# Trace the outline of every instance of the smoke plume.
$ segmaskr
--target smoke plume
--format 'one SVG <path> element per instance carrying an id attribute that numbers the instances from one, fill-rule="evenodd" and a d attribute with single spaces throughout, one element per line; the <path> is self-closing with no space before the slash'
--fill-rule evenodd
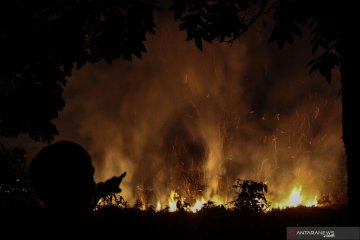
<path id="1" fill-rule="evenodd" d="M 294 186 L 300 185 L 308 194 L 335 193 L 342 192 L 346 181 L 344 153 L 341 137 L 341 102 L 338 96 L 339 84 L 328 85 L 322 77 L 315 74 L 309 75 L 306 64 L 312 58 L 305 39 L 280 51 L 277 47 L 267 43 L 267 35 L 254 31 L 245 34 L 241 41 L 235 42 L 231 45 L 215 43 L 205 45 L 203 52 L 198 51 L 193 42 L 186 42 L 184 33 L 178 31 L 176 23 L 166 18 L 158 18 L 157 35 L 147 37 L 147 52 L 141 60 L 134 58 L 133 62 L 115 61 L 111 66 L 104 63 L 86 66 L 74 74 L 66 89 L 66 106 L 56 123 L 61 134 L 56 140 L 65 139 L 77 141 L 90 152 L 94 162 L 96 181 L 102 181 L 127 170 L 127 175 L 122 184 L 123 195 L 128 202 L 139 198 L 153 204 L 158 200 L 165 201 L 172 189 L 191 201 L 200 196 L 211 198 L 219 196 L 228 202 L 233 196 L 232 186 L 237 178 L 260 181 L 268 184 L 270 198 L 274 201 L 283 199 Z"/>

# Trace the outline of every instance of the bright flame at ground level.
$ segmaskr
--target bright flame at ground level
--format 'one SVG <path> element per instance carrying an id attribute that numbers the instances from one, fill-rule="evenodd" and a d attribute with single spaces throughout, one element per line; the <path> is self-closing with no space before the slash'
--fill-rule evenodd
<path id="1" fill-rule="evenodd" d="M 168 204 L 163 204 L 167 206 L 168 206 L 168 211 L 170 212 L 174 212 L 180 210 L 178 209 L 182 209 L 185 211 L 192 212 L 194 213 L 199 211 L 203 208 L 205 204 L 210 202 L 214 204 L 214 206 L 225 206 L 224 201 L 217 197 L 215 197 L 210 200 L 206 201 L 203 197 L 199 199 L 198 199 L 192 204 L 188 203 L 184 197 L 180 197 L 178 193 L 176 191 L 172 190 L 168 199 Z M 167 208 L 162 209 L 160 201 L 158 201 L 156 209 L 156 211 L 161 211 Z"/>
<path id="2" fill-rule="evenodd" d="M 227 203 L 221 197 L 217 196 L 213 197 L 209 200 L 207 200 L 203 197 L 198 199 L 192 204 L 187 203 L 185 198 L 179 196 L 179 194 L 175 191 L 171 191 L 168 200 L 168 204 L 162 204 L 158 200 L 156 207 L 156 211 L 160 211 L 166 208 L 161 208 L 161 206 L 168 206 L 168 212 L 175 212 L 181 208 L 186 211 L 195 213 L 201 210 L 207 203 L 211 203 L 215 206 L 222 206 L 225 208 L 229 209 L 233 207 L 232 203 L 225 204 Z M 292 189 L 287 198 L 283 200 L 272 202 L 270 199 L 271 204 L 270 209 L 283 209 L 285 208 L 302 206 L 309 207 L 314 207 L 318 206 L 317 195 L 313 196 L 306 194 L 302 190 L 302 186 L 296 186 L 292 188 Z"/>
<path id="3" fill-rule="evenodd" d="M 307 207 L 318 206 L 317 196 L 311 196 L 303 194 L 301 186 L 297 186 L 295 187 L 294 187 L 289 195 L 289 197 L 283 201 L 274 204 L 273 208 L 277 208 L 282 209 L 289 207 L 305 206 Z"/>
<path id="4" fill-rule="evenodd" d="M 167 202 L 156 201 L 156 205 L 154 205 L 143 203 L 140 209 L 141 210 L 153 209 L 157 212 L 163 211 L 174 212 L 181 210 L 195 213 L 199 211 L 205 207 L 203 206 L 212 207 L 218 207 L 220 206 L 229 209 L 234 208 L 234 203 L 225 201 L 219 196 L 215 196 L 208 200 L 203 197 L 198 198 L 195 202 L 191 203 L 187 202 L 185 198 L 180 196 L 176 191 L 172 190 L 169 195 Z M 266 211 L 273 209 L 285 209 L 285 208 L 302 206 L 309 207 L 314 207 L 318 206 L 317 196 L 312 196 L 304 193 L 302 186 L 294 186 L 288 196 L 288 197 L 282 200 L 278 201 L 273 201 L 270 198 L 271 206 Z M 98 206 L 106 205 L 104 201 L 99 201 Z"/>

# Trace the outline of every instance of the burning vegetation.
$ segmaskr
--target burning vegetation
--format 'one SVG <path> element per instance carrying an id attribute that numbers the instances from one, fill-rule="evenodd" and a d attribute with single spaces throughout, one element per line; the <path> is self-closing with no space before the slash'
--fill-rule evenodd
<path id="1" fill-rule="evenodd" d="M 273 209 L 282 209 L 301 206 L 304 207 L 310 207 L 325 206 L 325 204 L 319 204 L 317 200 L 318 196 L 309 196 L 302 193 L 302 187 L 294 187 L 289 196 L 289 197 L 279 202 L 270 203 L 265 196 L 268 191 L 267 184 L 255 182 L 250 180 L 243 180 L 237 179 L 236 184 L 232 187 L 235 188 L 235 199 L 229 202 L 225 202 L 220 198 L 214 198 L 210 200 L 206 200 L 202 197 L 196 200 L 192 203 L 187 201 L 185 197 L 181 197 L 176 191 L 171 191 L 167 203 L 164 203 L 157 201 L 155 206 L 139 199 L 136 200 L 133 206 L 132 206 L 119 194 L 113 193 L 99 200 L 95 209 L 96 210 L 110 206 L 121 208 L 130 208 L 132 207 L 144 211 L 167 212 L 183 211 L 195 213 L 205 209 L 214 208 L 218 208 L 237 211 L 254 213 L 267 212 Z"/>
<path id="2" fill-rule="evenodd" d="M 263 211 L 299 206 L 316 206 L 346 201 L 346 186 L 345 155 L 341 139 L 341 103 L 337 96 L 339 88 L 335 80 L 332 86 L 327 86 L 319 76 L 309 75 L 305 68 L 309 58 L 303 46 L 294 45 L 290 51 L 274 52 L 262 35 L 250 34 L 241 42 L 234 42 L 231 48 L 216 43 L 204 46 L 204 51 L 200 53 L 192 45 L 183 41 L 184 35 L 166 20 L 160 22 L 156 38 L 149 37 L 147 45 L 148 53 L 141 61 L 128 62 L 115 62 L 110 66 L 104 64 L 90 65 L 75 73 L 65 92 L 68 107 L 64 109 L 57 124 L 64 139 L 74 139 L 83 144 L 93 157 L 96 181 L 101 181 L 125 171 L 129 173 L 123 183 L 121 196 L 109 196 L 100 202 L 99 206 L 115 202 L 120 206 L 159 211 L 183 211 L 196 212 L 205 207 L 222 207 L 229 209 L 248 207 Z M 237 178 L 259 184 L 259 191 L 242 193 Z M 239 196 L 250 194 L 249 200 L 243 200 Z M 259 201 L 263 206 L 258 209 L 254 201 Z M 297 58 L 292 57 L 295 50 Z"/>

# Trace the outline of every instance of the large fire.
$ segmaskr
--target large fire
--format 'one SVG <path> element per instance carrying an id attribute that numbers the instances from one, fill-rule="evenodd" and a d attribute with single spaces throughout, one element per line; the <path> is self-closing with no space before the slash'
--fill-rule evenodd
<path id="1" fill-rule="evenodd" d="M 324 195 L 329 195 L 332 202 L 332 194 L 343 194 L 346 189 L 345 155 L 341 135 L 341 99 L 337 97 L 339 90 L 335 78 L 330 88 L 319 76 L 307 74 L 306 64 L 311 58 L 305 54 L 307 50 L 295 47 L 296 57 L 290 50 L 277 56 L 260 35 L 251 35 L 242 42 L 236 42 L 231 46 L 215 44 L 206 45 L 203 52 L 197 51 L 193 44 L 186 43 L 182 34 L 169 21 L 159 21 L 156 38 L 149 38 L 147 45 L 149 51 L 144 59 L 130 63 L 119 61 L 110 65 L 88 65 L 74 75 L 74 80 L 69 83 L 66 101 L 69 107 L 65 108 L 61 117 L 64 124 L 59 124 L 59 130 L 64 138 L 79 140 L 90 153 L 94 162 L 96 181 L 100 182 L 126 171 L 128 175 L 121 184 L 121 194 L 131 207 L 136 202 L 139 209 L 152 209 L 156 211 L 183 211 L 196 212 L 211 205 L 223 206 L 229 209 L 235 197 L 233 185 L 237 179 L 247 179 L 264 183 L 269 187 L 266 197 L 272 209 L 300 206 L 316 206 L 321 204 Z"/>
<path id="2" fill-rule="evenodd" d="M 211 202 L 214 206 L 224 206 L 225 208 L 225 203 L 219 198 L 214 198 L 210 200 L 206 200 L 202 197 L 198 199 L 192 204 L 186 202 L 186 198 L 182 197 L 180 197 L 178 193 L 176 191 L 172 190 L 169 195 L 168 200 L 165 204 L 158 200 L 156 203 L 155 211 L 157 212 L 164 211 L 175 212 L 181 209 L 188 212 L 192 212 L 195 213 L 201 210 L 204 206 L 206 204 Z M 145 207 L 140 210 L 146 210 L 150 207 L 151 209 L 152 204 L 144 204 Z"/>
<path id="3" fill-rule="evenodd" d="M 153 205 L 147 203 L 143 203 L 139 209 L 144 211 L 149 209 L 153 209 L 157 212 L 166 211 L 171 212 L 175 212 L 181 210 L 188 212 L 196 213 L 201 210 L 205 206 L 209 204 L 213 207 L 218 207 L 220 206 L 227 209 L 231 209 L 234 207 L 232 202 L 227 203 L 222 199 L 218 196 L 211 199 L 207 200 L 203 197 L 196 199 L 194 203 L 190 203 L 186 202 L 186 198 L 180 196 L 176 191 L 172 190 L 169 195 L 167 202 L 162 203 L 159 199 L 158 202 L 157 200 L 155 210 Z M 270 211 L 273 209 L 282 209 L 301 206 L 308 207 L 315 207 L 319 206 L 318 204 L 317 195 L 305 194 L 302 190 L 302 186 L 295 186 L 289 194 L 287 198 L 271 203 L 271 207 L 265 211 Z M 97 204 L 100 206 L 106 205 L 102 200 Z"/>
<path id="4" fill-rule="evenodd" d="M 302 192 L 302 188 L 301 186 L 297 186 L 292 189 L 292 190 L 288 198 L 282 201 L 274 203 L 274 208 L 285 209 L 283 208 L 291 207 L 304 206 L 309 207 L 318 206 L 317 195 L 313 196 L 307 195 Z"/>

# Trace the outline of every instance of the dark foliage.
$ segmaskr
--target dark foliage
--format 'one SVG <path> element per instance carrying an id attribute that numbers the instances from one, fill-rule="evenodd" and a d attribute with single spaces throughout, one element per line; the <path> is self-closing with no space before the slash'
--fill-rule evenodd
<path id="1" fill-rule="evenodd" d="M 111 200 L 113 198 L 111 197 L 116 197 L 116 193 L 119 193 L 123 190 L 119 187 L 123 179 L 126 175 L 127 173 L 125 172 L 118 176 L 114 176 L 104 182 L 97 183 L 97 186 L 95 199 L 105 198 L 110 197 Z"/>
<path id="2" fill-rule="evenodd" d="M 8 137 L 15 137 L 23 133 L 27 134 L 36 141 L 50 142 L 57 133 L 57 129 L 51 120 L 58 117 L 58 112 L 64 108 L 63 90 L 73 70 L 81 68 L 85 63 L 93 63 L 103 60 L 109 63 L 116 59 L 123 59 L 131 61 L 133 56 L 141 58 L 145 50 L 146 33 L 156 33 L 153 12 L 160 9 L 156 0 L 126 0 L 112 1 L 86 0 L 74 1 L 70 0 L 54 1 L 47 1 L 5 0 L 0 9 L 0 135 Z"/>
<path id="3" fill-rule="evenodd" d="M 139 199 L 138 198 L 135 202 L 133 207 L 136 209 L 142 209 L 144 207 L 144 203 Z"/>
<path id="4" fill-rule="evenodd" d="M 31 191 L 29 184 L 27 172 L 25 152 L 23 149 L 18 148 L 8 149 L 0 144 L 0 206 L 11 205 L 16 206 L 16 204 L 21 204 L 21 202 L 25 202 L 29 195 Z"/>
<path id="5" fill-rule="evenodd" d="M 237 179 L 236 184 L 233 186 L 236 190 L 237 198 L 233 201 L 234 205 L 234 209 L 246 212 L 252 212 L 256 213 L 263 212 L 270 207 L 269 203 L 267 201 L 265 196 L 265 192 L 267 192 L 267 185 L 263 183 L 259 183 L 251 180 L 245 180 Z"/>
<path id="6" fill-rule="evenodd" d="M 278 43 L 279 48 L 283 48 L 286 43 L 293 44 L 295 36 L 302 36 L 303 28 L 310 27 L 313 38 L 311 42 L 313 53 L 317 52 L 320 48 L 325 52 L 319 57 L 310 62 L 311 67 L 311 71 L 318 70 L 326 79 L 329 83 L 331 80 L 331 69 L 339 65 L 339 58 L 336 52 L 336 42 L 339 36 L 343 32 L 341 28 L 343 20 L 344 13 L 343 3 L 335 1 L 318 0 L 320 1 L 304 0 L 287 1 L 273 0 L 209 1 L 180 1 L 174 1 L 174 5 L 170 8 L 174 11 L 175 20 L 180 20 L 179 29 L 187 32 L 187 41 L 194 40 L 198 49 L 202 50 L 202 40 L 210 43 L 213 41 L 228 42 L 232 42 L 237 39 L 243 34 L 258 20 L 267 14 L 272 13 L 274 25 L 268 41 Z M 266 26 L 265 19 L 262 24 Z"/>
<path id="7" fill-rule="evenodd" d="M 99 202 L 96 207 L 95 210 L 98 210 L 104 207 L 108 207 L 110 206 L 122 208 L 128 208 L 130 207 L 127 201 L 120 195 L 113 192 L 106 196 L 99 199 Z"/>
<path id="8" fill-rule="evenodd" d="M 231 42 L 235 40 L 245 32 L 263 12 L 268 2 L 267 0 L 247 0 L 237 1 L 233 0 L 229 1 L 205 1 L 207 0 L 196 1 L 186 0 L 188 1 L 176 0 L 171 8 L 174 12 L 175 19 L 180 21 L 179 29 L 187 31 L 187 41 L 194 39 L 196 46 L 202 51 L 202 40 L 210 43 L 215 40 L 222 42 L 224 41 Z M 253 12 L 248 9 L 254 10 Z"/>

